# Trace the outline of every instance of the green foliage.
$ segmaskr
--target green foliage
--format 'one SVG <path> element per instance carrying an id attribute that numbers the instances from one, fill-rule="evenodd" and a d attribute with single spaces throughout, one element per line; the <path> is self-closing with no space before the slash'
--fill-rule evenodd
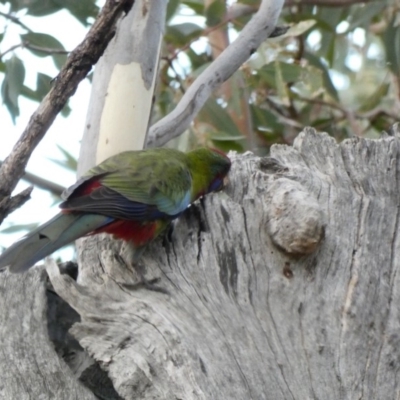
<path id="1" fill-rule="evenodd" d="M 266 41 L 228 82 L 210 98 L 180 143 L 173 143 L 181 148 L 199 143 L 214 146 L 225 151 L 231 150 L 244 151 L 248 149 L 265 154 L 274 143 L 290 143 L 302 128 L 308 125 L 328 132 L 339 140 L 355 135 L 377 137 L 382 130 L 387 130 L 396 120 L 400 102 L 400 6 L 394 0 L 385 0 L 355 3 L 349 6 L 324 7 L 320 5 L 301 5 L 301 0 L 298 5 L 284 8 L 279 25 L 291 26 L 286 34 Z M 231 21 L 227 20 L 227 7 L 236 2 L 193 0 L 168 0 L 167 23 L 157 96 L 154 108 L 154 120 L 160 119 L 172 110 L 190 85 L 212 62 L 215 55 L 210 46 L 212 41 L 214 50 L 222 51 L 237 36 L 252 17 L 252 13 L 245 13 Z M 54 77 L 41 72 L 37 72 L 35 88 L 28 87 L 25 81 L 25 72 L 31 67 L 23 62 L 23 52 L 31 53 L 36 57 L 50 57 L 59 70 L 67 58 L 62 43 L 49 32 L 32 31 L 24 16 L 41 18 L 65 9 L 86 27 L 99 12 L 95 0 L 0 0 L 1 10 L 4 15 L 0 15 L 0 68 L 1 98 L 14 122 L 19 114 L 19 100 L 21 96 L 37 102 L 41 101 L 49 90 Z M 52 160 L 66 169 L 76 171 L 76 159 L 61 147 L 62 160 Z M 11 25 L 18 28 L 20 42 L 6 45 Z M 14 225 L 1 232 L 8 233 L 35 227 L 27 225 Z M 260 0 L 237 0 L 252 7 L 255 12 Z M 70 110 L 67 105 L 62 112 L 66 116 Z"/>
<path id="2" fill-rule="evenodd" d="M 17 56 L 13 55 L 12 57 L 5 62 L 5 76 L 2 84 L 1 91 L 2 97 L 4 103 L 8 109 L 14 121 L 19 114 L 18 99 L 22 89 L 25 76 L 25 68 L 21 60 Z"/>
<path id="3" fill-rule="evenodd" d="M 206 25 L 210 27 L 215 26 L 220 23 L 221 23 L 225 15 L 226 11 L 225 1 L 221 0 L 214 0 L 206 9 L 205 15 L 206 19 Z"/>
<path id="4" fill-rule="evenodd" d="M 377 137 L 383 129 L 387 130 L 395 122 L 400 93 L 400 8 L 390 0 L 384 0 L 377 2 L 362 2 L 347 6 L 324 7 L 320 5 L 300 5 L 283 10 L 280 25 L 290 25 L 289 31 L 283 36 L 267 40 L 240 70 L 240 80 L 234 77 L 208 101 L 191 128 L 192 141 L 213 145 L 225 149 L 245 150 L 250 148 L 264 154 L 273 143 L 290 143 L 304 125 L 311 125 L 320 130 L 325 130 L 340 140 L 355 135 Z M 207 41 L 214 32 L 228 30 L 230 38 L 236 37 L 252 15 L 245 14 L 232 21 L 226 20 L 226 2 L 222 0 L 209 1 L 183 0 L 174 0 L 169 7 L 165 52 L 164 56 L 169 62 L 163 67 L 156 110 L 158 119 L 170 112 L 190 84 L 212 61 L 213 55 Z M 221 51 L 227 46 L 222 40 L 216 43 L 213 35 L 213 45 Z M 260 1 L 246 0 L 241 2 L 256 8 Z M 352 115 L 352 125 L 348 122 Z"/>
<path id="5" fill-rule="evenodd" d="M 56 145 L 62 154 L 62 159 L 52 159 L 50 160 L 64 168 L 73 172 L 76 172 L 77 168 L 78 160 L 70 153 L 64 149 L 60 146 Z"/>
<path id="6" fill-rule="evenodd" d="M 19 113 L 18 98 L 22 96 L 34 101 L 40 102 L 49 90 L 52 78 L 40 72 L 37 73 L 36 89 L 29 88 L 24 84 L 25 72 L 25 66 L 21 60 L 15 52 L 23 49 L 32 53 L 38 57 L 51 57 L 58 70 L 64 65 L 67 57 L 64 47 L 56 38 L 49 34 L 41 32 L 33 32 L 24 22 L 24 16 L 39 17 L 48 16 L 64 9 L 68 11 L 85 26 L 98 14 L 98 7 L 95 0 L 13 0 L 9 1 L 1 0 L 0 4 L 4 5 L 7 12 L 2 11 L 0 18 L 0 67 L 1 97 L 14 122 Z M 8 24 L 13 24 L 20 29 L 20 42 L 6 48 L 4 44 L 8 38 Z M 70 110 L 67 105 L 62 112 L 65 117 Z"/>
<path id="7" fill-rule="evenodd" d="M 52 56 L 55 64 L 60 70 L 67 58 L 66 54 L 60 54 L 52 53 L 60 50 L 65 51 L 64 46 L 55 38 L 50 35 L 42 33 L 34 32 L 28 32 L 28 33 L 20 35 L 22 41 L 29 51 L 30 51 L 35 55 L 39 57 L 43 57 Z M 36 47 L 27 47 L 30 45 L 34 45 Z"/>
<path id="8" fill-rule="evenodd" d="M 400 27 L 396 22 L 395 18 L 393 18 L 382 35 L 383 42 L 385 49 L 388 66 L 393 74 L 398 77 L 400 68 Z"/>
<path id="9" fill-rule="evenodd" d="M 209 100 L 192 126 L 188 143 L 198 142 L 226 149 L 230 148 L 242 151 L 250 148 L 265 154 L 273 143 L 290 143 L 303 126 L 312 125 L 341 139 L 354 135 L 377 136 L 395 122 L 400 90 L 400 8 L 391 0 L 330 7 L 309 4 L 283 8 L 280 24 L 291 26 L 287 33 L 264 43 L 233 78 Z M 168 4 L 164 54 L 154 119 L 158 119 L 171 111 L 194 79 L 209 66 L 215 56 L 209 45 L 212 36 L 214 49 L 223 50 L 228 44 L 224 37 L 235 38 L 253 15 L 248 12 L 231 21 L 227 19 L 230 3 L 223 0 L 206 1 L 200 0 L 170 0 Z M 1 17 L 0 22 L 4 20 L 4 29 L 0 24 L 0 47 L 7 36 L 7 24 L 19 25 L 21 43 L 26 51 L 38 57 L 51 57 L 57 68 L 61 68 L 66 58 L 63 45 L 49 33 L 32 31 L 24 22 L 24 15 L 39 17 L 48 16 L 62 9 L 66 9 L 83 24 L 87 25 L 97 14 L 98 8 L 94 0 L 0 0 L 0 4 L 8 6 L 8 16 Z M 0 62 L 1 96 L 13 119 L 19 115 L 18 100 L 20 96 L 39 102 L 49 90 L 53 78 L 41 72 L 37 73 L 36 88 L 27 87 L 24 81 L 26 65 L 21 61 L 20 52 L 1 47 Z M 257 8 L 260 0 L 242 0 L 241 3 Z M 351 127 L 348 119 L 349 115 L 353 116 Z M 63 111 L 65 116 L 69 111 L 67 106 Z"/>
<path id="10" fill-rule="evenodd" d="M 38 17 L 47 16 L 63 9 L 66 9 L 82 23 L 87 26 L 89 17 L 93 18 L 98 14 L 98 9 L 95 0 L 12 0 L 10 1 L 1 1 L 2 4 L 8 4 L 10 8 L 10 12 L 14 13 L 25 10 L 28 15 L 36 16 Z"/>

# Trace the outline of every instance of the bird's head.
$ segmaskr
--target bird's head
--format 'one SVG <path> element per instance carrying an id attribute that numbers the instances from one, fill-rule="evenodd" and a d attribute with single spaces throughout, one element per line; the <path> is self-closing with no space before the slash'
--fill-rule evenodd
<path id="1" fill-rule="evenodd" d="M 231 160 L 222 152 L 216 149 L 201 148 L 192 151 L 188 153 L 189 164 L 189 168 L 191 172 L 193 181 L 193 197 L 197 198 L 205 194 L 220 190 L 224 187 L 224 180 L 229 172 L 231 165 Z"/>

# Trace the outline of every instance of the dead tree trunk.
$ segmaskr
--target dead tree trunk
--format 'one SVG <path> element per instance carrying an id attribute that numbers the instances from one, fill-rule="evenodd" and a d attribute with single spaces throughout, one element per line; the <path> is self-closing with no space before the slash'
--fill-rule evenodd
<path id="1" fill-rule="evenodd" d="M 137 284 L 137 275 L 114 256 L 120 251 L 106 237 L 86 239 L 80 246 L 82 274 L 77 283 L 67 275 L 60 275 L 54 263 L 47 266 L 54 288 L 82 317 L 70 332 L 109 375 L 118 394 L 124 399 L 258 399 L 394 399 L 400 396 L 398 377 L 400 354 L 398 305 L 400 301 L 399 256 L 399 199 L 400 143 L 398 136 L 377 140 L 353 139 L 337 144 L 330 136 L 307 129 L 298 136 L 293 146 L 273 146 L 270 158 L 258 158 L 249 153 L 242 156 L 233 155 L 233 167 L 229 184 L 223 192 L 208 196 L 194 205 L 178 220 L 170 236 L 151 245 L 144 258 L 147 279 L 157 279 L 157 285 L 169 293 L 150 291 Z"/>

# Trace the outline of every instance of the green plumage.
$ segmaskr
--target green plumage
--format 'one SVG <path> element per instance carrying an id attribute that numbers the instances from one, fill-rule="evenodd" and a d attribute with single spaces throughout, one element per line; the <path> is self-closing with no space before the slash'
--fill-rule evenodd
<path id="1" fill-rule="evenodd" d="M 93 168 L 63 194 L 64 201 L 60 206 L 64 211 L 13 245 L 0 256 L 0 269 L 10 265 L 13 272 L 22 272 L 44 257 L 66 244 L 86 234 L 101 232 L 106 232 L 132 242 L 133 246 L 142 246 L 158 235 L 167 222 L 177 217 L 198 197 L 221 188 L 224 179 L 230 168 L 230 159 L 216 150 L 200 149 L 185 153 L 172 149 L 149 149 L 140 151 L 128 151 L 109 158 L 97 166 Z"/>
<path id="2" fill-rule="evenodd" d="M 131 201 L 157 206 L 162 211 L 168 214 L 174 214 L 174 210 L 179 206 L 187 192 L 191 190 L 192 180 L 190 171 L 187 164 L 188 159 L 188 155 L 179 151 L 172 149 L 159 148 L 133 152 L 132 151 L 121 153 L 118 156 L 112 157 L 90 170 L 85 176 L 86 178 L 95 176 L 104 175 L 100 180 L 101 184 L 119 193 Z"/>

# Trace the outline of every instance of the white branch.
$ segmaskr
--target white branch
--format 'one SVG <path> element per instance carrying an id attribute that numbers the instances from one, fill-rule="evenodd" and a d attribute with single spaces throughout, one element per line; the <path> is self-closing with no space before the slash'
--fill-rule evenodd
<path id="1" fill-rule="evenodd" d="M 78 167 L 78 176 L 105 159 L 122 151 L 143 149 L 145 143 L 152 107 L 155 83 L 158 72 L 160 45 L 163 38 L 167 0 L 152 2 L 145 0 L 136 0 L 129 14 L 120 21 L 117 32 L 97 66 L 94 74 L 91 98 L 88 110 Z"/>
<path id="2" fill-rule="evenodd" d="M 195 116 L 202 107 L 213 91 L 217 88 L 225 81 L 253 54 L 263 41 L 267 39 L 274 29 L 285 0 L 263 0 L 258 11 L 243 29 L 237 39 L 228 47 L 224 51 L 194 82 L 187 91 L 175 109 L 168 115 L 152 126 L 149 132 L 148 147 L 160 146 L 184 132 L 189 126 Z"/>

